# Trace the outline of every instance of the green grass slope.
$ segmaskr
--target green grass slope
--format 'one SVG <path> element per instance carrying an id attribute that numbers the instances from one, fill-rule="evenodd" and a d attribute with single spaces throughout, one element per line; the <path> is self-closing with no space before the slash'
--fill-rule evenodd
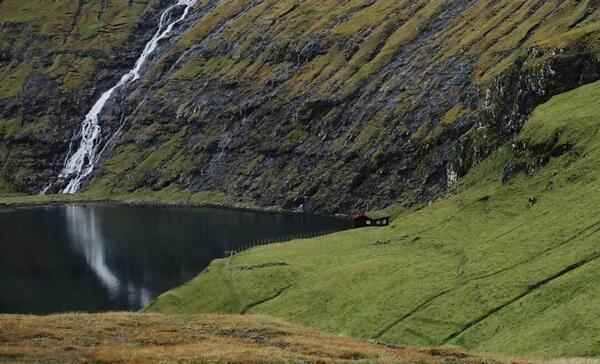
<path id="1" fill-rule="evenodd" d="M 600 140 L 598 133 L 600 126 L 600 83 L 595 83 L 556 97 L 536 110 L 515 142 L 501 148 L 464 178 L 454 194 L 425 208 L 399 216 L 389 228 L 348 231 L 322 238 L 253 249 L 231 259 L 216 260 L 206 272 L 187 284 L 163 295 L 149 307 L 148 311 L 177 313 L 208 312 L 269 314 L 340 334 L 410 345 L 458 345 L 473 350 L 545 357 L 600 355 L 600 314 L 597 309 L 600 299 L 600 246 L 598 242 L 600 227 Z M 530 207 L 529 197 L 536 197 L 537 203 Z"/>

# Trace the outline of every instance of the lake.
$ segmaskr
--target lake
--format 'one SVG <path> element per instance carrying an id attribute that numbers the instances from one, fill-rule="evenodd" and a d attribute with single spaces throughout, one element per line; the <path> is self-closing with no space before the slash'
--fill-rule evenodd
<path id="1" fill-rule="evenodd" d="M 0 313 L 28 313 L 41 314 L 78 311 L 83 312 L 97 312 L 117 310 L 139 310 L 160 294 L 191 279 L 203 270 L 213 259 L 223 257 L 225 252 L 258 240 L 270 239 L 297 234 L 344 230 L 351 227 L 351 222 L 337 218 L 300 214 L 272 213 L 211 208 L 155 207 L 93 204 L 38 207 L 0 210 Z"/>

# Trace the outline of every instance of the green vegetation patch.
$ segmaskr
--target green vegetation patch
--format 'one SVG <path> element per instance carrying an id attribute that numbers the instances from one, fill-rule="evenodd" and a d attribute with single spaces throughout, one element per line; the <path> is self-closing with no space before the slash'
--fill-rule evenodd
<path id="1" fill-rule="evenodd" d="M 10 98 L 19 95 L 32 69 L 30 64 L 21 64 L 14 67 L 8 67 L 0 68 L 0 98 Z"/>
<path id="2" fill-rule="evenodd" d="M 11 185 L 1 177 L 0 178 L 0 194 L 8 194 L 13 192 L 13 189 Z"/>
<path id="3" fill-rule="evenodd" d="M 75 46 L 90 49 L 111 47 L 125 40 L 129 32 L 138 20 L 140 15 L 146 8 L 151 0 L 144 0 L 131 2 L 126 0 L 114 0 L 103 2 L 86 2 L 66 0 L 49 1 L 41 0 L 24 1 L 14 0 L 3 0 L 0 4 L 0 22 L 27 23 L 31 24 L 36 35 L 43 36 L 51 45 L 65 44 L 64 47 Z M 69 43 L 65 43 L 68 39 Z"/>
<path id="4" fill-rule="evenodd" d="M 598 116 L 599 82 L 556 97 L 534 112 L 515 144 L 527 146 L 530 155 L 550 151 L 551 157 L 532 172 L 516 174 L 503 185 L 504 168 L 524 153 L 507 144 L 472 171 L 459 185 L 456 194 L 417 211 L 399 211 L 390 228 L 346 231 L 317 239 L 302 240 L 253 249 L 229 259 L 215 261 L 208 270 L 189 283 L 163 295 L 149 307 L 150 311 L 185 313 L 197 312 L 252 313 L 270 314 L 340 334 L 410 345 L 460 345 L 473 350 L 545 357 L 600 355 L 595 339 L 600 333 L 600 320 L 594 309 L 600 302 L 600 287 L 593 283 L 600 280 L 600 249 L 596 243 L 600 230 L 598 180 L 600 176 L 600 120 Z M 288 265 L 252 270 L 239 270 L 240 266 L 256 266 L 271 262 L 284 262 Z"/>

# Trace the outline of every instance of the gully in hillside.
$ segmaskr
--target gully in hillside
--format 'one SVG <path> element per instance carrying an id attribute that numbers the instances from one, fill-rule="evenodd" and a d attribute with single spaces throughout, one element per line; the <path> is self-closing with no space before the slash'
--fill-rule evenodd
<path id="1" fill-rule="evenodd" d="M 159 42 L 171 36 L 175 27 L 186 19 L 197 0 L 179 0 L 162 12 L 160 19 L 158 29 L 146 46 L 134 66 L 129 72 L 122 76 L 118 83 L 102 94 L 85 117 L 81 125 L 79 146 L 74 152 L 70 149 L 63 168 L 59 175 L 59 179 L 63 184 L 62 193 L 72 194 L 79 191 L 83 182 L 94 170 L 102 152 L 99 148 L 101 144 L 101 128 L 100 117 L 108 101 L 112 98 L 116 91 L 131 84 L 140 78 L 140 74 L 148 59 L 157 49 Z M 178 9 L 185 7 L 179 16 L 173 17 L 174 10 Z M 43 189 L 42 194 L 47 192 L 54 184 L 50 184 Z"/>

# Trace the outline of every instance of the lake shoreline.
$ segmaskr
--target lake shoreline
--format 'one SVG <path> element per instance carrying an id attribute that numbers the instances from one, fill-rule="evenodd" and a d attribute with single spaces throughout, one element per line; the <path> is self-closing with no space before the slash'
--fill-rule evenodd
<path id="1" fill-rule="evenodd" d="M 269 207 L 262 207 L 238 203 L 218 202 L 167 201 L 158 199 L 142 200 L 136 200 L 135 197 L 126 195 L 122 197 L 111 198 L 101 197 L 103 198 L 90 197 L 83 195 L 47 195 L 43 196 L 39 195 L 14 195 L 12 196 L 0 196 L 0 210 L 57 206 L 68 205 L 77 205 L 100 204 L 123 206 L 166 208 L 180 207 L 181 208 L 203 208 L 222 209 L 234 211 L 241 211 L 262 213 L 298 215 L 306 214 L 315 216 L 330 217 L 347 220 L 351 220 L 351 216 L 346 214 L 330 214 L 300 211 L 280 208 L 275 206 Z"/>
<path id="2" fill-rule="evenodd" d="M 290 240 L 301 237 L 311 237 L 352 228 L 352 221 L 306 214 L 266 212 L 218 207 L 138 204 L 85 199 L 72 197 L 66 200 L 19 204 L 15 201 L 0 214 L 0 224 L 3 228 L 3 240 L 7 242 L 0 267 L 0 274 L 3 278 L 0 287 L 5 294 L 0 301 L 0 311 L 7 313 L 24 313 L 45 314 L 78 311 L 87 312 L 136 311 L 144 308 L 163 293 L 188 283 L 200 274 L 215 260 L 229 256 L 231 251 L 242 251 L 255 246 Z"/>

